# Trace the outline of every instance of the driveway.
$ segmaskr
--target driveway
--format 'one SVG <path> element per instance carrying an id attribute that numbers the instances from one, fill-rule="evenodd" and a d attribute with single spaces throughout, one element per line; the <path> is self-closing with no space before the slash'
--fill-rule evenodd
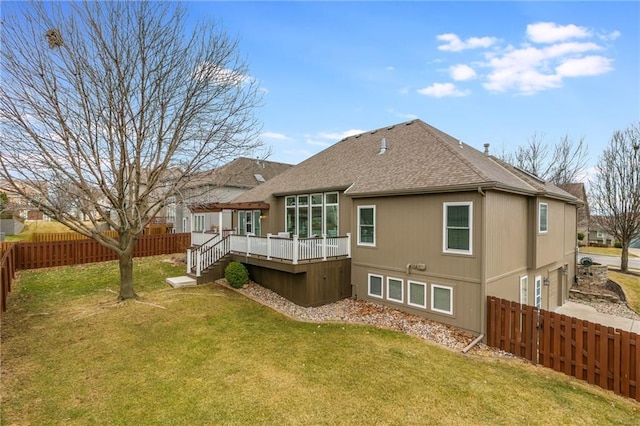
<path id="1" fill-rule="evenodd" d="M 566 301 L 564 305 L 557 307 L 554 311 L 561 314 L 574 317 L 594 323 L 602 324 L 606 326 L 612 327 L 623 330 L 636 333 L 640 333 L 640 321 L 597 312 L 595 308 L 584 304 L 570 301 Z"/>

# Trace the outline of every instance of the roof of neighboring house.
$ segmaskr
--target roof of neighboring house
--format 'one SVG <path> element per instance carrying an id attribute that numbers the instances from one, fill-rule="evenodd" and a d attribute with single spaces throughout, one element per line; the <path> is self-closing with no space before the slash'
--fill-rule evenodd
<path id="1" fill-rule="evenodd" d="M 413 120 L 345 138 L 333 145 L 262 185 L 237 197 L 233 202 L 264 201 L 270 196 L 344 189 L 345 194 L 354 197 L 443 192 L 494 188 L 500 190 L 531 195 L 543 195 L 576 203 L 580 203 L 575 197 L 555 186 L 471 147 L 420 120 Z"/>
<path id="2" fill-rule="evenodd" d="M 582 201 L 584 204 L 578 208 L 577 214 L 578 226 L 579 229 L 585 228 L 589 227 L 590 212 L 589 208 L 588 199 L 584 183 L 568 183 L 558 185 L 558 187 L 571 194 Z"/>
<path id="3" fill-rule="evenodd" d="M 191 177 L 187 187 L 194 187 L 206 185 L 213 186 L 223 186 L 241 188 L 252 188 L 271 179 L 292 167 L 294 165 L 277 162 L 248 158 L 244 157 L 240 157 L 216 169 L 196 174 Z"/>

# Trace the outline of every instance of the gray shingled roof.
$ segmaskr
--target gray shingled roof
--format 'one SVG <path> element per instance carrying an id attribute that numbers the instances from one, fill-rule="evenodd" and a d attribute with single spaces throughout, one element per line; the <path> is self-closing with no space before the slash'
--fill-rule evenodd
<path id="1" fill-rule="evenodd" d="M 216 169 L 196 174 L 191 177 L 188 187 L 197 187 L 202 185 L 235 187 L 240 188 L 252 188 L 262 183 L 255 175 L 261 175 L 265 182 L 287 170 L 294 165 L 270 161 L 260 160 L 243 157 L 239 157 L 228 163 Z"/>
<path id="2" fill-rule="evenodd" d="M 265 201 L 272 195 L 280 195 L 340 189 L 345 190 L 345 194 L 354 197 L 401 194 L 458 191 L 478 188 L 494 188 L 517 193 L 546 195 L 574 202 L 576 198 L 554 186 L 526 174 L 491 156 L 487 155 L 419 120 L 413 120 L 346 138 L 308 159 L 271 180 L 239 196 L 234 202 Z M 381 155 L 381 140 L 385 138 L 387 150 Z"/>

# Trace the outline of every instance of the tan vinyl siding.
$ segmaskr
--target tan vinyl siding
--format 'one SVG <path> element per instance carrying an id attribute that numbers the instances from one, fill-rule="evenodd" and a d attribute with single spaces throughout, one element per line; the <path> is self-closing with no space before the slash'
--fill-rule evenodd
<path id="1" fill-rule="evenodd" d="M 476 192 L 370 198 L 353 200 L 353 209 L 351 213 L 353 238 L 352 281 L 356 297 L 385 304 L 439 321 L 479 333 L 481 321 L 480 294 L 480 264 L 479 249 L 481 218 L 481 195 Z M 443 206 L 444 202 L 473 202 L 472 232 L 473 236 L 473 255 L 467 255 L 443 253 Z M 376 246 L 357 246 L 357 206 L 372 206 L 376 206 Z M 453 315 L 438 313 L 431 311 L 431 288 L 433 284 L 453 287 Z M 408 280 L 427 283 L 427 309 L 408 306 Z M 405 291 L 404 303 L 386 300 L 386 281 L 388 277 L 402 279 Z M 367 297 L 368 273 L 384 276 L 385 295 L 383 299 Z M 424 264 L 426 269 L 422 271 L 406 265 Z"/>
<path id="2" fill-rule="evenodd" d="M 565 245 L 565 202 L 553 200 L 552 199 L 538 198 L 535 207 L 535 218 L 534 222 L 535 228 L 535 268 L 539 268 L 563 258 Z M 538 207 L 539 203 L 546 203 L 548 206 L 548 231 L 545 233 L 538 233 Z M 575 218 L 572 227 L 575 233 Z"/>

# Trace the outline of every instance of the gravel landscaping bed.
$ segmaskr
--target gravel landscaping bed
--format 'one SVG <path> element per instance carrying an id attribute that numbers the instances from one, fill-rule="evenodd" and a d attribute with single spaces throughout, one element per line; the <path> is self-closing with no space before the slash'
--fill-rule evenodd
<path id="1" fill-rule="evenodd" d="M 289 317 L 297 320 L 315 322 L 340 322 L 369 325 L 398 331 L 433 342 L 455 351 L 461 351 L 468 345 L 475 340 L 476 336 L 463 330 L 414 315 L 409 314 L 381 305 L 365 301 L 348 298 L 329 304 L 318 307 L 305 308 L 295 304 L 268 289 L 254 283 L 249 283 L 238 291 L 248 297 Z M 479 342 L 468 353 L 478 355 L 489 356 L 514 357 L 512 355 L 487 346 Z M 219 280 L 217 283 L 227 286 L 226 280 Z"/>
<path id="2" fill-rule="evenodd" d="M 640 315 L 631 309 L 624 303 L 615 303 L 603 302 L 589 301 L 577 299 L 572 298 L 571 301 L 577 303 L 584 304 L 595 308 L 598 312 L 610 315 L 613 315 L 626 318 L 640 321 Z"/>

